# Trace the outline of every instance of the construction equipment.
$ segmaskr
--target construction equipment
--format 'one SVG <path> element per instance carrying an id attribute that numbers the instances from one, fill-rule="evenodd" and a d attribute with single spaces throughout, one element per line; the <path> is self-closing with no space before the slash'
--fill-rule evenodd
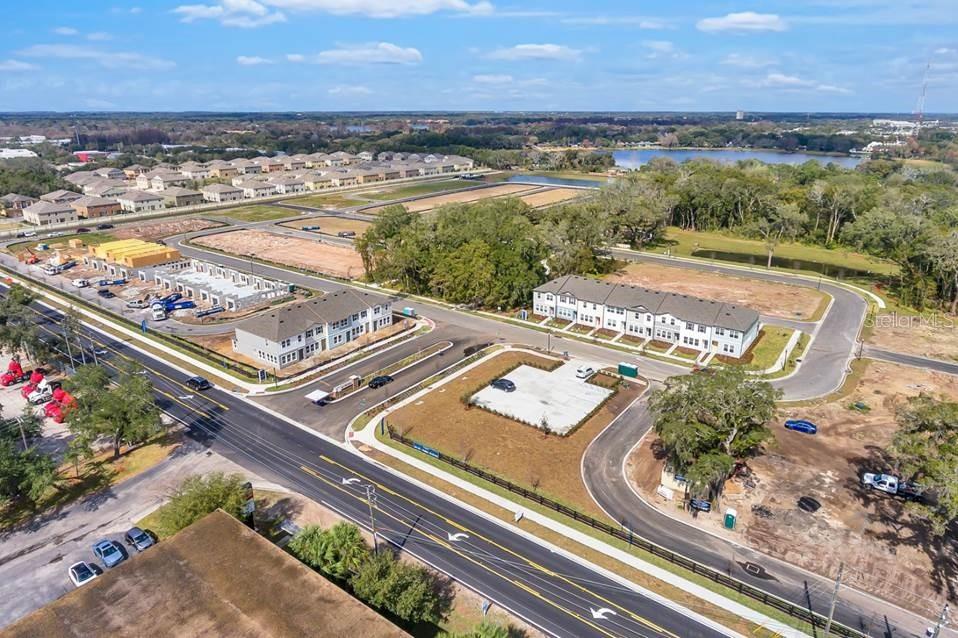
<path id="1" fill-rule="evenodd" d="M 28 256 L 24 258 L 24 263 L 30 265 L 37 264 L 41 259 L 28 247 L 26 247 L 25 250 Z"/>

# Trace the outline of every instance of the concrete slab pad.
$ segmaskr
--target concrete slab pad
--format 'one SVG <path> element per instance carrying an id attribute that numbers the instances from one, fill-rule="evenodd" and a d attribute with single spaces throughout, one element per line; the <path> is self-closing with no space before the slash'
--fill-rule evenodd
<path id="1" fill-rule="evenodd" d="M 545 424 L 549 430 L 561 435 L 566 434 L 611 394 L 611 390 L 589 383 L 585 380 L 576 378 L 577 363 L 569 362 L 550 372 L 524 365 L 504 376 L 516 384 L 516 391 L 506 392 L 488 386 L 472 396 L 472 403 L 533 427 L 541 427 Z"/>

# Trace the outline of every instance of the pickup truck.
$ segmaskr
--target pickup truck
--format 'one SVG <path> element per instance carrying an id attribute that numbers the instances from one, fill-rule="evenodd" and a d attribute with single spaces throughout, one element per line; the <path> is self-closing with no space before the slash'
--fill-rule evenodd
<path id="1" fill-rule="evenodd" d="M 919 500 L 923 497 L 923 489 L 919 486 L 909 481 L 905 481 L 896 476 L 882 473 L 863 473 L 861 480 L 863 485 L 882 492 L 908 499 Z"/>

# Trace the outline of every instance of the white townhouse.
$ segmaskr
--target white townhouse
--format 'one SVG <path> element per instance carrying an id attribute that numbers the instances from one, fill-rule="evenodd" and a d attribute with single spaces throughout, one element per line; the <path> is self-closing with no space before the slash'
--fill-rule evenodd
<path id="1" fill-rule="evenodd" d="M 205 186 L 201 189 L 203 197 L 206 201 L 219 203 L 235 201 L 243 199 L 244 194 L 242 189 L 224 184 L 216 183 Z"/>
<path id="2" fill-rule="evenodd" d="M 53 202 L 42 200 L 34 203 L 22 209 L 23 220 L 27 223 L 39 226 L 57 223 L 72 222 L 76 222 L 78 220 L 76 211 L 69 202 Z"/>
<path id="3" fill-rule="evenodd" d="M 275 187 L 277 193 L 282 194 L 289 194 L 302 193 L 306 191 L 305 183 L 303 179 L 291 177 L 283 177 L 275 180 L 271 182 Z"/>
<path id="4" fill-rule="evenodd" d="M 236 325 L 232 344 L 235 351 L 275 368 L 283 368 L 323 351 L 330 350 L 391 325 L 393 321 L 390 300 L 370 293 L 346 289 L 309 300 L 277 307 L 244 320 Z"/>
<path id="5" fill-rule="evenodd" d="M 130 190 L 116 197 L 122 210 L 130 212 L 156 211 L 164 208 L 164 201 L 162 196 L 154 193 L 136 190 Z"/>
<path id="6" fill-rule="evenodd" d="M 746 352 L 758 335 L 760 327 L 759 314 L 748 308 L 690 296 L 653 290 L 638 286 L 612 283 L 589 278 L 568 275 L 543 284 L 534 290 L 533 310 L 535 314 L 573 322 L 577 324 L 616 332 L 636 338 L 676 344 L 684 348 L 738 358 Z"/>
<path id="7" fill-rule="evenodd" d="M 254 198 L 267 196 L 275 194 L 275 185 L 271 183 L 263 181 L 245 181 L 236 186 L 241 189 L 245 198 Z"/>

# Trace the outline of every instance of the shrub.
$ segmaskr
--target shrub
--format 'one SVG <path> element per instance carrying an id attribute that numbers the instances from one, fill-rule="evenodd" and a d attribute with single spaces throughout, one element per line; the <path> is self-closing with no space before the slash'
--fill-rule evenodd
<path id="1" fill-rule="evenodd" d="M 241 517 L 246 498 L 245 479 L 240 473 L 228 475 L 218 472 L 204 476 L 190 476 L 176 489 L 169 503 L 158 511 L 157 522 L 165 534 L 172 534 L 184 528 L 217 509 L 222 509 L 236 518 Z"/>

